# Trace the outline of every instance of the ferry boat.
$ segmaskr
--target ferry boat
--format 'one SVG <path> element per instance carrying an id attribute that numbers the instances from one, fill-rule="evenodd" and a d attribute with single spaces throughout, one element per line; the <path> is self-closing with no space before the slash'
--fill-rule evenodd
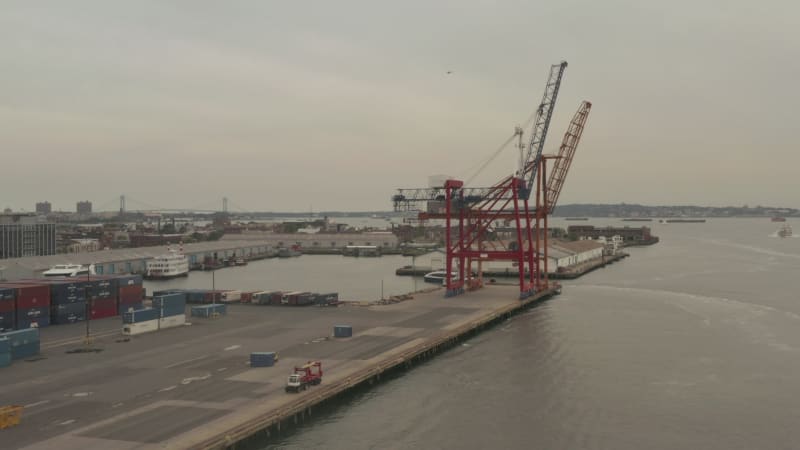
<path id="1" fill-rule="evenodd" d="M 434 271 L 424 275 L 423 280 L 430 283 L 444 284 L 445 282 L 447 271 Z M 451 277 L 456 278 L 458 277 L 456 272 L 451 272 Z"/>
<path id="2" fill-rule="evenodd" d="M 146 263 L 146 271 L 144 277 L 148 279 L 166 279 L 184 276 L 188 276 L 189 269 L 188 258 L 180 251 L 170 249 L 168 254 L 161 255 Z"/>
<path id="3" fill-rule="evenodd" d="M 785 217 L 775 216 L 776 217 L 772 217 L 771 220 L 773 222 L 785 222 L 786 220 L 786 218 Z"/>
<path id="4" fill-rule="evenodd" d="M 42 274 L 45 277 L 77 277 L 83 275 L 94 275 L 94 265 L 66 264 L 62 264 L 53 266 Z"/>
<path id="5" fill-rule="evenodd" d="M 788 224 L 784 224 L 778 231 L 777 233 L 779 237 L 783 238 L 788 237 L 792 237 L 793 233 L 791 228 Z"/>

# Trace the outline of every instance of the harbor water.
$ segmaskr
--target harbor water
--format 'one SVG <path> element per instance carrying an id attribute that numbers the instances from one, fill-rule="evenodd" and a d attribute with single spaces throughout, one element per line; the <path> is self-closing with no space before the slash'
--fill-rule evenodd
<path id="1" fill-rule="evenodd" d="M 535 308 L 394 379 L 348 399 L 294 431 L 261 445 L 265 448 L 308 449 L 396 448 L 643 449 L 794 449 L 800 441 L 800 402 L 795 395 L 800 385 L 800 303 L 795 290 L 800 269 L 800 239 L 778 239 L 770 219 L 709 219 L 707 223 L 665 224 L 647 223 L 662 240 L 655 246 L 629 249 L 633 257 L 565 284 L 563 294 Z M 396 267 L 396 259 L 383 257 L 358 267 L 368 288 L 353 288 L 353 296 L 375 293 L 375 281 L 366 274 L 375 266 Z M 631 223 L 593 218 L 588 224 L 623 226 Z M 335 284 L 316 288 L 335 291 Z M 410 280 L 396 280 L 398 289 Z M 303 268 L 304 256 L 295 261 Z"/>

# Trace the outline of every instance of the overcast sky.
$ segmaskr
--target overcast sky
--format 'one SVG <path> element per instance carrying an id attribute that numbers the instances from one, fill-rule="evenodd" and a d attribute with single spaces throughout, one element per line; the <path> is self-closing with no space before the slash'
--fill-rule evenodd
<path id="1" fill-rule="evenodd" d="M 231 199 L 231 209 L 276 211 L 387 210 L 397 187 L 424 187 L 430 174 L 448 174 L 465 180 L 529 116 L 539 102 L 550 65 L 566 59 L 568 63 L 545 150 L 553 153 L 581 100 L 593 101 L 593 110 L 559 202 L 730 205 L 756 204 L 798 207 L 800 150 L 796 133 L 800 98 L 800 3 L 772 1 L 620 0 L 496 1 L 141 1 L 5 1 L 0 4 L 0 142 L 3 154 L 0 181 L 0 207 L 32 210 L 36 201 L 49 200 L 55 209 L 74 210 L 76 200 L 90 199 L 97 209 L 116 209 L 119 195 L 126 194 L 130 209 L 148 207 L 220 208 L 223 195 Z M 514 170 L 515 153 L 510 147 L 472 183 L 486 186 Z"/>

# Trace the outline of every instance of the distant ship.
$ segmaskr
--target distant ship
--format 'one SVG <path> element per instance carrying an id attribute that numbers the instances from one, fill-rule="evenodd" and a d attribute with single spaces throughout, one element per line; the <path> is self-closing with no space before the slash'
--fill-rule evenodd
<path id="1" fill-rule="evenodd" d="M 282 247 L 278 249 L 278 258 L 284 258 L 300 256 L 302 253 L 300 245 L 293 245 L 289 248 Z"/>
<path id="2" fill-rule="evenodd" d="M 568 217 L 564 219 L 568 221 L 587 221 L 590 219 L 587 217 Z"/>
<path id="3" fill-rule="evenodd" d="M 772 217 L 771 220 L 773 222 L 785 222 L 786 220 L 786 218 L 785 217 L 775 216 L 776 217 Z"/>
<path id="4" fill-rule="evenodd" d="M 622 221 L 629 221 L 648 222 L 652 222 L 653 219 L 651 218 L 623 218 Z"/>
<path id="5" fill-rule="evenodd" d="M 62 264 L 53 266 L 42 274 L 45 277 L 75 277 L 83 275 L 95 274 L 93 265 L 67 264 Z"/>
<path id="6" fill-rule="evenodd" d="M 784 224 L 778 231 L 777 233 L 779 237 L 784 238 L 788 237 L 792 237 L 793 235 L 791 227 L 787 224 Z"/>
<path id="7" fill-rule="evenodd" d="M 146 262 L 146 271 L 144 277 L 148 279 L 166 279 L 184 276 L 188 276 L 189 269 L 188 258 L 180 251 L 170 249 L 168 253 L 163 255 L 158 256 L 153 259 Z"/>
<path id="8" fill-rule="evenodd" d="M 705 223 L 707 219 L 663 219 L 659 221 L 661 222 L 659 223 Z"/>

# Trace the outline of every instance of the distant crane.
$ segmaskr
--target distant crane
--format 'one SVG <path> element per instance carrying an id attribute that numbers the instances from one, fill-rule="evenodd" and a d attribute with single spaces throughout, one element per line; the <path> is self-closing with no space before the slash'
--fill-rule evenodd
<path id="1" fill-rule="evenodd" d="M 459 180 L 446 180 L 443 186 L 420 189 L 401 189 L 392 198 L 396 211 L 411 211 L 416 203 L 425 202 L 428 210 L 419 213 L 419 219 L 443 218 L 445 222 L 446 258 L 446 296 L 452 296 L 482 286 L 481 262 L 499 260 L 513 260 L 519 271 L 520 299 L 547 287 L 547 279 L 541 280 L 539 262 L 541 240 L 547 248 L 546 218 L 558 197 L 585 123 L 591 103 L 584 102 L 568 130 L 558 156 L 552 157 L 561 162 L 556 169 L 556 181 L 545 184 L 546 174 L 545 160 L 551 157 L 543 157 L 542 153 L 564 71 L 568 63 L 562 62 L 551 67 L 543 97 L 536 110 L 530 139 L 527 146 L 522 143 L 523 135 L 521 127 L 516 128 L 514 135 L 519 141 L 520 156 L 516 172 L 488 188 L 468 188 Z M 495 238 L 496 223 L 514 223 L 514 240 L 504 242 Z M 533 216 L 529 205 L 530 195 L 535 192 L 535 207 Z M 473 261 L 478 264 L 477 272 L 472 270 Z M 545 230 L 542 236 L 541 227 L 544 222 Z"/>

